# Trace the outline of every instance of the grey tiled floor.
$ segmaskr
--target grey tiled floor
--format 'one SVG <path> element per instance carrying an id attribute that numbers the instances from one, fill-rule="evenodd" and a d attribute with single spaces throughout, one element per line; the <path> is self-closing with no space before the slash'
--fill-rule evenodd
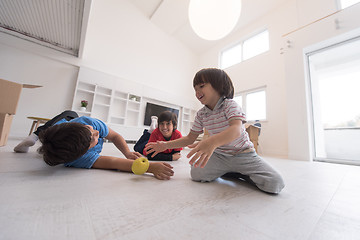
<path id="1" fill-rule="evenodd" d="M 263 157 L 282 173 L 286 183 L 285 189 L 277 196 L 266 194 L 243 182 L 219 179 L 211 183 L 199 183 L 191 181 L 189 175 L 190 168 L 185 157 L 186 149 L 181 160 L 172 163 L 176 175 L 169 181 L 159 181 L 149 175 L 139 176 L 128 173 L 104 170 L 65 168 L 61 166 L 51 167 L 42 162 L 34 146 L 28 154 L 17 154 L 11 151 L 19 140 L 9 140 L 8 145 L 0 148 L 0 239 L 161 239 L 272 239 L 280 240 L 300 239 L 319 240 L 360 239 L 360 167 L 316 162 L 304 162 L 277 158 Z M 106 155 L 122 156 L 110 143 L 106 143 L 103 150 Z"/>

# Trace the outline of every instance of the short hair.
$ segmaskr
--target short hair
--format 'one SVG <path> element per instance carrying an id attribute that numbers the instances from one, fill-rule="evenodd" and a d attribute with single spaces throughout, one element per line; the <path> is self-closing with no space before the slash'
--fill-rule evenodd
<path id="1" fill-rule="evenodd" d="M 53 166 L 66 163 L 71 162 L 75 160 L 85 154 L 89 148 L 91 141 L 91 131 L 84 125 L 80 123 L 73 122 L 69 123 L 64 123 L 52 126 L 45 130 L 40 132 L 39 136 L 42 146 L 38 150 L 39 153 L 43 155 L 44 160 L 48 165 Z"/>
<path id="2" fill-rule="evenodd" d="M 177 115 L 173 112 L 169 111 L 165 111 L 161 113 L 160 114 L 158 118 L 158 125 L 160 125 L 160 123 L 165 121 L 167 122 L 171 121 L 173 125 L 173 130 L 174 132 L 177 128 Z"/>
<path id="3" fill-rule="evenodd" d="M 210 83 L 213 88 L 222 96 L 226 98 L 231 99 L 234 97 L 234 89 L 233 84 L 230 78 L 226 72 L 220 69 L 214 68 L 206 68 L 197 72 L 194 78 L 193 83 L 193 87 L 200 84 L 205 83 Z"/>

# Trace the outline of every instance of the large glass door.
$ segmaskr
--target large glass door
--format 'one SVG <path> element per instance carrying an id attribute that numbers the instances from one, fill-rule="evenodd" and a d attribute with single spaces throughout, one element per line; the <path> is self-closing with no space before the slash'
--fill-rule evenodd
<path id="1" fill-rule="evenodd" d="M 315 153 L 314 160 L 353 164 L 360 165 L 360 36 L 311 53 L 307 54 L 309 70 L 312 106 L 313 131 Z"/>

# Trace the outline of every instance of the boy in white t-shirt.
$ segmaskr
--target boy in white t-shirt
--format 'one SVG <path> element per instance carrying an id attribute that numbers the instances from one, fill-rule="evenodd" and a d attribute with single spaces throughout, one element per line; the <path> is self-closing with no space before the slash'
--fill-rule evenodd
<path id="1" fill-rule="evenodd" d="M 265 192 L 277 194 L 284 188 L 284 183 L 282 178 L 278 172 L 274 169 L 257 154 L 251 141 L 243 125 L 246 121 L 245 114 L 239 105 L 232 99 L 234 95 L 234 90 L 232 82 L 228 75 L 223 70 L 212 68 L 200 70 L 194 77 L 193 84 L 197 99 L 205 106 L 198 111 L 193 125 L 189 134 L 183 138 L 167 142 L 163 141 L 148 143 L 145 148 L 148 154 L 152 153 L 153 156 L 164 150 L 187 146 L 192 149 L 187 156 L 190 160 L 191 168 L 191 176 L 194 181 L 208 182 L 222 176 L 234 177 L 243 179 L 253 184 L 261 190 Z M 204 128 L 208 130 L 210 136 L 202 141 L 194 144 L 199 134 L 203 133 Z"/>

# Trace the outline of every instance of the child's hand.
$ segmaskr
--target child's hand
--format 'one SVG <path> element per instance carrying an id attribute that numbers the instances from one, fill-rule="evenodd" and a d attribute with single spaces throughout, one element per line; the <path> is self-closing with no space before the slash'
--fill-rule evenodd
<path id="1" fill-rule="evenodd" d="M 175 161 L 181 158 L 181 153 L 179 152 L 175 153 L 172 155 L 172 160 Z"/>
<path id="2" fill-rule="evenodd" d="M 145 145 L 145 150 L 147 154 L 154 153 L 150 156 L 153 157 L 159 153 L 160 153 L 166 150 L 167 149 L 165 144 L 167 143 L 163 141 L 158 141 L 156 142 L 150 142 Z"/>
<path id="3" fill-rule="evenodd" d="M 155 177 L 156 178 L 160 180 L 169 180 L 171 176 L 175 175 L 174 174 L 174 171 L 171 169 L 173 168 L 170 164 L 162 162 L 150 162 L 150 164 L 149 168 L 147 172 L 153 173 Z"/>
<path id="4" fill-rule="evenodd" d="M 135 159 L 139 158 L 143 156 L 139 153 L 137 152 L 129 152 L 124 156 L 128 159 L 130 159 L 137 160 Z"/>
<path id="5" fill-rule="evenodd" d="M 187 146 L 192 149 L 187 156 L 187 158 L 192 158 L 189 162 L 189 164 L 194 166 L 195 167 L 199 167 L 199 165 L 202 169 L 207 163 L 209 159 L 214 151 L 216 147 L 210 142 L 212 141 L 207 141 L 206 139 L 199 142 Z"/>

